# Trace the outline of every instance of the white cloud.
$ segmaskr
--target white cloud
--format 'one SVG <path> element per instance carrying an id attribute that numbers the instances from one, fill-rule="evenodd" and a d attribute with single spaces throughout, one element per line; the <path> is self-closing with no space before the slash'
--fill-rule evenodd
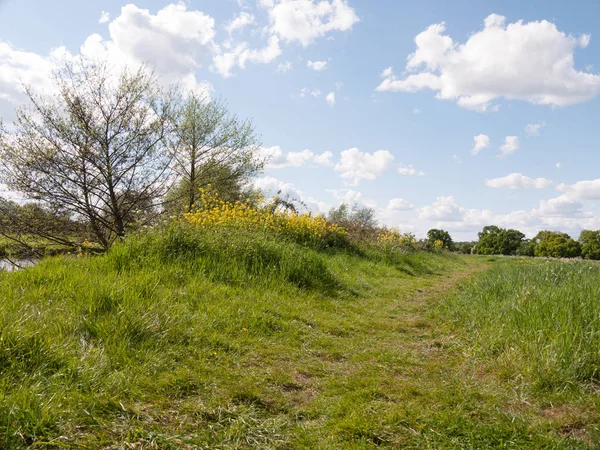
<path id="1" fill-rule="evenodd" d="M 271 26 L 271 31 L 287 42 L 298 42 L 305 46 L 311 44 L 315 39 L 324 36 L 331 31 L 349 31 L 360 20 L 353 8 L 349 6 L 347 0 L 322 0 L 318 1 L 312 0 L 260 0 L 260 4 L 268 10 Z"/>
<path id="2" fill-rule="evenodd" d="M 563 183 L 557 186 L 557 190 L 561 191 L 570 197 L 582 200 L 600 200 L 600 179 L 596 179 L 594 180 L 585 180 L 576 182 L 575 184 L 569 185 Z"/>
<path id="3" fill-rule="evenodd" d="M 518 150 L 520 146 L 519 142 L 519 138 L 516 136 L 506 136 L 505 139 L 504 144 L 499 148 L 501 152 L 501 156 L 505 156 L 513 153 Z"/>
<path id="4" fill-rule="evenodd" d="M 277 68 L 277 72 L 280 73 L 286 73 L 291 70 L 292 70 L 293 66 L 293 64 L 291 61 L 287 61 L 279 64 L 278 64 Z"/>
<path id="5" fill-rule="evenodd" d="M 102 24 L 110 21 L 110 13 L 109 13 L 105 11 L 101 11 L 101 14 L 98 22 Z"/>
<path id="6" fill-rule="evenodd" d="M 335 92 L 329 92 L 331 93 L 327 94 L 326 99 L 327 103 L 332 107 L 335 106 L 336 101 Z"/>
<path id="7" fill-rule="evenodd" d="M 254 15 L 244 11 L 242 11 L 228 23 L 225 27 L 225 29 L 230 35 L 237 30 L 242 30 L 246 27 L 255 23 L 255 19 Z"/>
<path id="8" fill-rule="evenodd" d="M 526 189 L 530 188 L 541 189 L 546 188 L 552 185 L 552 181 L 545 178 L 535 178 L 535 179 L 525 176 L 520 173 L 512 173 L 504 177 L 487 180 L 486 185 L 490 187 L 497 188 L 520 189 Z"/>
<path id="9" fill-rule="evenodd" d="M 361 179 L 373 180 L 384 171 L 389 168 L 395 157 L 388 150 L 380 150 L 373 153 L 362 152 L 356 148 L 352 148 L 347 150 L 342 151 L 340 162 L 335 166 L 335 170 L 341 173 L 341 177 L 350 180 L 347 184 L 354 185 L 358 185 Z"/>
<path id="10" fill-rule="evenodd" d="M 556 168 L 559 169 L 561 168 L 561 163 L 559 162 L 558 161 L 555 165 Z"/>
<path id="11" fill-rule="evenodd" d="M 472 150 L 472 155 L 476 155 L 482 150 L 489 147 L 490 145 L 490 137 L 484 134 L 479 134 L 473 138 L 475 143 L 475 144 Z"/>
<path id="12" fill-rule="evenodd" d="M 317 71 L 321 71 L 325 69 L 328 63 L 327 61 L 309 61 L 311 60 L 307 61 L 307 67 L 310 69 Z"/>
<path id="13" fill-rule="evenodd" d="M 260 152 L 261 156 L 268 160 L 266 166 L 268 168 L 274 168 L 299 167 L 307 165 L 332 166 L 333 164 L 332 160 L 333 154 L 328 151 L 320 154 L 316 154 L 310 150 L 307 149 L 299 152 L 291 152 L 285 153 L 280 146 L 273 146 L 271 147 L 261 147 Z"/>
<path id="14" fill-rule="evenodd" d="M 155 14 L 131 4 L 122 7 L 120 14 L 108 24 L 109 38 L 105 39 L 98 34 L 90 34 L 80 47 L 80 53 L 83 57 L 104 60 L 113 65 L 116 72 L 126 65 L 135 68 L 144 63 L 154 70 L 165 84 L 179 83 L 185 90 L 192 90 L 202 95 L 208 95 L 212 89 L 210 83 L 196 79 L 197 71 L 217 48 L 214 39 L 214 19 L 200 11 L 188 10 L 184 2 L 165 6 Z M 52 72 L 60 67 L 65 60 L 72 60 L 78 56 L 68 52 L 65 47 L 56 48 L 46 55 L 42 55 L 18 49 L 7 43 L 0 41 L 0 107 L 0 115 L 7 121 L 14 119 L 14 107 L 26 101 L 22 91 L 22 84 L 29 85 L 37 92 L 51 93 L 52 85 Z"/>
<path id="15" fill-rule="evenodd" d="M 463 213 L 455 201 L 454 196 L 441 196 L 436 198 L 436 200 L 433 204 L 422 207 L 418 209 L 419 218 L 424 219 L 442 221 L 448 221 L 452 222 L 459 221 L 463 218 Z"/>
<path id="16" fill-rule="evenodd" d="M 237 46 L 231 51 L 215 55 L 212 59 L 217 72 L 226 78 L 232 76 L 231 70 L 237 66 L 244 70 L 247 63 L 266 64 L 271 62 L 281 55 L 282 51 L 279 45 L 279 40 L 277 36 L 272 36 L 268 39 L 266 47 L 259 49 L 249 49 L 247 43 L 243 42 Z"/>
<path id="17" fill-rule="evenodd" d="M 363 196 L 361 192 L 350 189 L 328 189 L 327 192 L 330 192 L 333 196 L 338 202 L 347 204 L 352 205 L 363 202 Z"/>
<path id="18" fill-rule="evenodd" d="M 390 66 L 382 71 L 381 76 L 383 78 L 388 78 L 393 77 L 393 67 Z"/>
<path id="19" fill-rule="evenodd" d="M 550 216 L 567 217 L 571 218 L 576 217 L 581 217 L 585 215 L 582 211 L 583 206 L 581 202 L 573 200 L 566 195 L 562 195 L 552 199 L 540 201 L 540 205 L 539 209 L 533 209 L 533 214 L 540 216 Z"/>
<path id="20" fill-rule="evenodd" d="M 422 111 L 418 108 L 414 108 L 413 110 L 413 114 L 420 114 Z"/>
<path id="21" fill-rule="evenodd" d="M 5 42 L 0 42 L 0 115 L 6 122 L 14 120 L 14 108 L 25 103 L 26 99 L 21 84 L 31 86 L 38 92 L 50 93 L 53 88 L 51 74 L 60 62 L 62 55 L 67 51 L 63 48 L 54 50 L 46 56 L 42 56 L 35 53 L 20 50 Z"/>
<path id="22" fill-rule="evenodd" d="M 394 198 L 392 199 L 391 199 L 386 207 L 388 210 L 397 211 L 409 211 L 414 209 L 414 206 L 407 201 L 407 200 L 400 198 Z"/>
<path id="23" fill-rule="evenodd" d="M 535 136 L 539 136 L 540 134 L 540 129 L 546 125 L 544 122 L 540 122 L 542 123 L 534 124 L 527 124 L 525 128 L 526 134 L 530 137 Z"/>
<path id="24" fill-rule="evenodd" d="M 398 173 L 401 175 L 412 176 L 425 176 L 424 172 L 420 171 L 418 171 L 414 168 L 412 164 L 407 166 L 401 165 L 400 165 L 398 169 Z"/>
<path id="25" fill-rule="evenodd" d="M 112 41 L 103 41 L 98 37 L 88 44 L 92 52 L 101 54 L 115 50 L 126 56 L 128 61 L 134 61 L 138 63 L 148 63 L 156 68 L 159 75 L 167 77 L 169 82 L 179 82 L 183 76 L 193 77 L 203 59 L 215 49 L 214 19 L 200 11 L 189 11 L 183 2 L 168 5 L 153 15 L 149 11 L 130 4 L 122 7 L 121 14 L 108 25 Z"/>
<path id="26" fill-rule="evenodd" d="M 577 47 L 585 48 L 589 42 L 589 34 L 578 38 L 558 30 L 555 24 L 544 20 L 529 22 L 518 21 L 507 25 L 503 16 L 492 14 L 485 19 L 483 29 L 470 35 L 464 44 L 460 44 L 447 35 L 444 22 L 432 25 L 415 37 L 416 51 L 408 56 L 406 67 L 408 75 L 399 79 L 389 67 L 382 75 L 384 79 L 378 87 L 377 91 L 398 91 L 411 92 L 424 89 L 437 91 L 436 98 L 456 101 L 461 107 L 481 111 L 493 109 L 492 102 L 500 98 L 524 100 L 534 104 L 562 106 L 580 102 L 593 98 L 600 92 L 600 76 L 574 69 L 574 52 Z"/>
<path id="27" fill-rule="evenodd" d="M 313 89 L 306 88 L 302 88 L 300 92 L 300 97 L 305 97 L 309 95 L 314 97 L 317 98 L 321 95 L 321 91 L 317 89 L 311 90 Z"/>
<path id="28" fill-rule="evenodd" d="M 293 184 L 284 182 L 273 177 L 267 176 L 253 180 L 252 184 L 254 187 L 264 192 L 267 196 L 270 194 L 275 195 L 279 190 L 283 196 L 289 195 L 291 199 L 300 200 L 311 211 L 317 213 L 325 213 L 331 209 L 331 205 L 327 203 L 306 195 L 302 190 L 296 188 Z"/>

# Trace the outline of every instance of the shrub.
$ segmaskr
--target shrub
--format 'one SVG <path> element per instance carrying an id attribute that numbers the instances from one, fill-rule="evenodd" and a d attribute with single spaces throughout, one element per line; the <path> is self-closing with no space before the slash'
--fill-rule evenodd
<path id="1" fill-rule="evenodd" d="M 516 255 L 518 252 L 525 238 L 524 234 L 517 230 L 500 228 L 492 225 L 493 226 L 486 226 L 478 234 L 479 240 L 475 248 L 475 253 L 486 255 Z"/>
<path id="2" fill-rule="evenodd" d="M 454 250 L 454 244 L 452 239 L 450 235 L 447 231 L 439 229 L 430 229 L 427 234 L 427 238 L 426 243 L 429 248 L 433 250 L 445 249 L 450 250 Z"/>
<path id="3" fill-rule="evenodd" d="M 335 224 L 328 223 L 324 216 L 317 216 L 307 213 L 298 213 L 292 210 L 282 210 L 273 208 L 260 197 L 256 200 L 241 198 L 234 202 L 221 200 L 218 193 L 202 189 L 200 204 L 194 211 L 184 214 L 181 222 L 185 225 L 206 230 L 211 229 L 237 229 L 259 231 L 282 238 L 289 239 L 294 242 L 318 248 L 329 247 L 340 247 L 348 244 L 347 233 L 343 228 Z"/>
<path id="4" fill-rule="evenodd" d="M 383 228 L 378 232 L 377 239 L 377 243 L 380 248 L 387 252 L 391 252 L 398 251 L 406 253 L 407 252 L 411 252 L 416 250 L 416 241 L 414 235 L 409 233 L 403 234 L 396 228 Z"/>
<path id="5" fill-rule="evenodd" d="M 347 230 L 349 238 L 355 241 L 377 240 L 378 227 L 375 215 L 375 211 L 371 208 L 355 205 L 351 208 L 346 204 L 342 203 L 339 207 L 330 209 L 326 219 L 331 223 L 343 228 Z"/>
<path id="6" fill-rule="evenodd" d="M 596 231 L 588 230 L 583 230 L 580 235 L 579 240 L 581 247 L 581 256 L 586 259 L 599 260 L 600 258 L 600 230 Z"/>
<path id="7" fill-rule="evenodd" d="M 534 250 L 535 256 L 568 258 L 581 256 L 581 247 L 579 243 L 571 238 L 568 234 L 559 232 L 549 231 L 542 231 L 533 239 L 536 244 Z"/>

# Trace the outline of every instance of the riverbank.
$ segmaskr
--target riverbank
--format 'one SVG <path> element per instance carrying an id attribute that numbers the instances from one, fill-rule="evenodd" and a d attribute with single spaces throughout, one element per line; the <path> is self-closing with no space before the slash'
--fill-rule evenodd
<path id="1" fill-rule="evenodd" d="M 538 392 L 508 379 L 489 369 L 490 360 L 473 355 L 468 329 L 450 317 L 447 304 L 498 260 L 487 258 L 430 253 L 389 254 L 341 249 L 314 250 L 297 244 L 243 236 L 232 252 L 225 251 L 233 239 L 209 241 L 205 234 L 191 242 L 164 234 L 130 239 L 101 256 L 48 258 L 32 269 L 0 275 L 0 290 L 4 296 L 0 314 L 0 368 L 0 437 L 5 448 L 126 448 L 304 448 L 308 449 L 431 448 L 591 448 L 599 403 L 598 394 L 584 390 Z"/>

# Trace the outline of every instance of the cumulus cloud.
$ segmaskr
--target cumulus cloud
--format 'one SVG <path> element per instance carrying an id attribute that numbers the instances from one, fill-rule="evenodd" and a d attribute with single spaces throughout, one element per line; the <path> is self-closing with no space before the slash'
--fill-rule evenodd
<path id="1" fill-rule="evenodd" d="M 321 71 L 325 69 L 328 63 L 327 61 L 309 61 L 311 60 L 307 61 L 307 67 L 310 69 L 317 71 Z"/>
<path id="2" fill-rule="evenodd" d="M 327 192 L 331 193 L 336 200 L 340 203 L 344 203 L 350 205 L 358 204 L 364 201 L 362 193 L 358 191 L 350 189 L 328 189 Z"/>
<path id="3" fill-rule="evenodd" d="M 287 61 L 279 64 L 278 64 L 277 68 L 277 72 L 280 73 L 286 73 L 291 70 L 292 70 L 293 66 L 293 64 L 291 61 Z"/>
<path id="4" fill-rule="evenodd" d="M 307 195 L 301 190 L 291 183 L 285 182 L 273 177 L 267 176 L 253 180 L 252 185 L 263 192 L 267 197 L 270 194 L 274 195 L 280 191 L 282 195 L 289 195 L 291 199 L 297 200 L 301 202 L 311 211 L 317 213 L 326 213 L 331 209 L 331 205 Z"/>
<path id="5" fill-rule="evenodd" d="M 559 169 L 561 168 L 561 163 L 559 162 L 558 161 L 555 165 L 556 168 Z"/>
<path id="6" fill-rule="evenodd" d="M 486 180 L 486 185 L 490 187 L 497 188 L 520 189 L 527 189 L 531 188 L 540 189 L 547 188 L 553 184 L 551 180 L 544 178 L 531 178 L 520 173 L 512 173 L 504 177 Z"/>
<path id="7" fill-rule="evenodd" d="M 479 111 L 494 110 L 493 102 L 501 98 L 522 100 L 535 104 L 562 106 L 581 102 L 595 97 L 600 92 L 600 76 L 575 69 L 574 64 L 574 53 L 577 48 L 585 48 L 589 43 L 589 34 L 578 37 L 559 31 L 554 23 L 545 20 L 528 22 L 518 21 L 507 24 L 505 17 L 493 13 L 484 20 L 483 29 L 470 35 L 464 44 L 456 42 L 446 32 L 445 23 L 433 24 L 415 37 L 416 50 L 408 56 L 406 65 L 407 75 L 401 78 L 397 77 L 390 67 L 382 73 L 383 80 L 377 88 L 378 91 L 393 91 L 412 92 L 424 89 L 436 90 L 436 98 L 455 101 L 462 107 Z"/>
<path id="8" fill-rule="evenodd" d="M 235 17 L 225 26 L 225 30 L 231 35 L 238 30 L 242 30 L 246 27 L 255 23 L 255 19 L 254 15 L 244 11 L 242 11 Z"/>
<path id="9" fill-rule="evenodd" d="M 335 106 L 336 100 L 335 92 L 331 92 L 327 94 L 326 99 L 327 103 L 332 107 Z"/>
<path id="10" fill-rule="evenodd" d="M 110 21 L 110 15 L 109 13 L 105 11 L 101 11 L 101 14 L 99 19 L 98 22 L 102 24 Z"/>
<path id="11" fill-rule="evenodd" d="M 286 42 L 298 42 L 307 47 L 316 39 L 334 31 L 350 31 L 354 24 L 358 22 L 359 18 L 352 7 L 350 7 L 347 0 L 322 0 L 318 1 L 312 0 L 260 0 L 260 4 L 268 11 L 270 22 L 270 30 Z"/>
<path id="12" fill-rule="evenodd" d="M 479 134 L 473 138 L 475 143 L 472 152 L 473 155 L 477 155 L 480 151 L 490 146 L 490 137 L 484 134 Z"/>
<path id="13" fill-rule="evenodd" d="M 395 211 L 409 211 L 414 209 L 414 206 L 407 201 L 407 200 L 400 198 L 392 198 L 388 203 L 386 207 L 388 210 Z"/>
<path id="14" fill-rule="evenodd" d="M 260 152 L 261 156 L 267 161 L 266 166 L 268 168 L 275 168 L 298 167 L 308 165 L 329 166 L 333 165 L 332 159 L 334 155 L 328 151 L 316 155 L 313 151 L 307 149 L 297 152 L 284 152 L 280 146 L 272 146 L 270 147 L 261 147 Z"/>
<path id="15" fill-rule="evenodd" d="M 520 148 L 519 139 L 517 136 L 506 136 L 505 139 L 504 144 L 499 148 L 501 152 L 501 156 L 506 156 L 515 152 Z"/>
<path id="16" fill-rule="evenodd" d="M 22 85 L 32 86 L 38 92 L 50 93 L 53 87 L 51 81 L 51 74 L 60 62 L 66 52 L 64 47 L 56 49 L 44 56 L 18 49 L 7 43 L 0 41 L 0 116 L 6 121 L 14 120 L 14 108 L 26 102 L 26 97 L 23 92 Z"/>
<path id="17" fill-rule="evenodd" d="M 216 45 L 214 41 L 215 34 L 213 18 L 203 12 L 188 10 L 184 2 L 168 5 L 153 15 L 147 9 L 143 9 L 131 4 L 122 7 L 121 14 L 109 24 L 111 41 L 105 41 L 99 37 L 90 37 L 86 43 L 94 54 L 119 53 L 125 56 L 128 62 L 147 63 L 155 67 L 159 75 L 168 78 L 168 82 L 180 82 L 183 77 L 195 78 L 194 74 L 208 55 L 214 51 Z"/>
<path id="18" fill-rule="evenodd" d="M 569 185 L 563 183 L 557 186 L 557 190 L 564 192 L 567 195 L 572 198 L 583 200 L 596 200 L 600 199 L 600 179 L 596 179 L 594 180 L 587 180 L 579 181 L 573 184 Z"/>
<path id="19" fill-rule="evenodd" d="M 418 171 L 414 168 L 412 164 L 407 166 L 401 165 L 400 165 L 398 169 L 398 173 L 401 175 L 412 176 L 425 176 L 424 172 L 420 171 Z"/>
<path id="20" fill-rule="evenodd" d="M 539 209 L 533 209 L 533 214 L 540 216 L 549 216 L 568 217 L 570 218 L 587 216 L 582 212 L 583 204 L 580 202 L 572 199 L 565 195 L 560 196 L 552 199 L 540 201 L 540 205 Z"/>
<path id="21" fill-rule="evenodd" d="M 545 126 L 545 122 L 540 122 L 542 123 L 534 124 L 527 124 L 525 128 L 526 135 L 529 137 L 538 136 L 540 135 L 540 129 Z"/>
<path id="22" fill-rule="evenodd" d="M 463 214 L 456 202 L 453 196 L 441 196 L 436 198 L 436 200 L 433 204 L 422 207 L 418 209 L 419 218 L 423 219 L 441 221 L 448 221 L 453 222 L 462 220 Z"/>
<path id="23" fill-rule="evenodd" d="M 243 42 L 238 45 L 231 51 L 218 54 L 213 57 L 214 66 L 219 74 L 226 78 L 232 76 L 232 69 L 236 66 L 244 70 L 247 63 L 267 64 L 271 62 L 281 55 L 282 51 L 279 45 L 279 40 L 277 36 L 271 36 L 268 40 L 266 46 L 261 49 L 252 49 L 248 48 L 248 43 Z"/>
<path id="24" fill-rule="evenodd" d="M 340 161 L 335 167 L 335 170 L 341 173 L 341 178 L 350 180 L 347 184 L 354 185 L 358 185 L 362 179 L 369 180 L 374 180 L 379 175 L 389 168 L 394 160 L 394 156 L 387 150 L 380 150 L 373 153 L 363 152 L 356 148 L 353 148 L 342 151 Z"/>
<path id="25" fill-rule="evenodd" d="M 313 97 L 317 98 L 321 95 L 321 91 L 317 89 L 302 88 L 300 92 L 300 97 L 305 97 L 309 95 Z"/>
<path id="26" fill-rule="evenodd" d="M 197 80 L 195 73 L 210 57 L 217 47 L 214 41 L 214 19 L 200 11 L 188 10 L 184 2 L 165 6 L 155 14 L 131 4 L 122 7 L 120 14 L 111 21 L 108 26 L 109 38 L 105 39 L 98 34 L 93 34 L 87 37 L 81 46 L 79 51 L 82 57 L 106 60 L 118 70 L 126 65 L 137 67 L 142 64 L 147 64 L 166 84 L 179 83 L 184 89 L 194 91 L 202 95 L 208 95 L 212 88 L 208 82 Z M 51 88 L 51 73 L 62 65 L 65 60 L 72 60 L 78 56 L 67 51 L 65 47 L 56 48 L 46 55 L 23 51 L 5 42 L 0 42 L 0 98 L 4 101 L 0 103 L 0 114 L 7 120 L 12 120 L 14 107 L 23 103 L 22 84 L 30 85 L 37 92 L 49 92 Z"/>

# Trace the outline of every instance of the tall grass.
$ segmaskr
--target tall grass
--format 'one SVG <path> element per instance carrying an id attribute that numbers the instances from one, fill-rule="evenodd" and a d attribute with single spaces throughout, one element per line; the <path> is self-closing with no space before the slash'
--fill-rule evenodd
<path id="1" fill-rule="evenodd" d="M 523 378 L 539 389 L 553 391 L 582 386 L 600 380 L 600 265 L 588 262 L 558 261 L 535 262 L 524 260 L 512 260 L 498 265 L 467 283 L 459 295 L 449 299 L 441 306 L 442 314 L 468 330 L 471 349 L 476 355 L 491 360 L 502 369 L 504 375 L 513 378 Z"/>
<path id="2" fill-rule="evenodd" d="M 257 379 L 247 374 L 257 348 L 273 349 L 275 359 L 292 357 L 314 333 L 315 316 L 328 321 L 348 302 L 359 301 L 359 294 L 372 289 L 369 276 L 401 276 L 407 267 L 415 275 L 445 268 L 450 259 L 440 255 L 407 254 L 393 264 L 373 250 L 369 254 L 343 248 L 319 249 L 287 239 L 275 239 L 265 231 L 218 228 L 200 230 L 182 225 L 130 237 L 102 256 L 60 256 L 41 261 L 38 266 L 14 273 L 0 273 L 0 448 L 51 447 L 77 447 L 76 443 L 85 441 L 88 448 L 104 448 L 112 441 L 155 442 L 148 448 L 179 448 L 157 436 L 155 430 L 168 428 L 171 434 L 177 434 L 176 425 L 145 424 L 144 405 L 173 416 L 181 412 L 169 410 L 192 395 L 202 401 L 191 408 L 199 428 L 193 441 L 205 446 L 216 445 L 237 446 L 252 433 L 264 433 L 256 441 L 274 439 L 282 426 L 293 427 L 290 423 L 272 424 L 264 406 L 255 405 Z M 127 433 L 139 426 L 140 436 L 117 434 L 123 422 L 128 424 Z M 261 375 L 267 384 L 270 376 L 268 370 Z"/>

